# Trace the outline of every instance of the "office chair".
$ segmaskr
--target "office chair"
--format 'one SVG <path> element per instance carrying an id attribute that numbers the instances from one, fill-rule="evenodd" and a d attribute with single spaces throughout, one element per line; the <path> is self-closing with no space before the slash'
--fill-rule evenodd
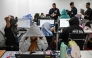
<path id="1" fill-rule="evenodd" d="M 88 34 L 84 33 L 69 33 L 69 40 L 71 40 L 71 39 L 75 41 L 78 45 L 80 48 L 80 50 L 83 50 L 84 48 L 85 41 L 87 38 Z"/>
<path id="2" fill-rule="evenodd" d="M 0 50 L 10 50 L 8 51 L 12 50 L 13 47 L 11 46 L 7 46 L 5 45 L 6 39 L 6 38 L 2 32 L 0 30 Z"/>

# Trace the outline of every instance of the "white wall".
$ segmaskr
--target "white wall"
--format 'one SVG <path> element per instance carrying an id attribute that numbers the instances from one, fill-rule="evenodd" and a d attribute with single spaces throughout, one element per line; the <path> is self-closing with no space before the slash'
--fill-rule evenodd
<path id="1" fill-rule="evenodd" d="M 12 13 L 15 17 L 16 16 L 18 15 L 18 11 L 17 8 L 18 10 L 17 5 L 17 1 L 15 0 L 0 0 L 0 28 L 5 25 L 4 17 L 9 16 L 7 15 L 12 15 Z"/>
<path id="2" fill-rule="evenodd" d="M 0 21 L 1 19 L 0 24 L 1 22 L 0 27 L 1 29 L 3 25 L 5 25 L 4 17 L 10 15 L 18 16 L 20 18 L 24 15 L 29 13 L 32 14 L 33 17 L 35 13 L 43 13 L 47 14 L 48 13 L 50 8 L 52 8 L 52 3 L 56 3 L 57 4 L 57 8 L 61 9 L 60 10 L 61 13 L 61 10 L 65 8 L 65 9 L 69 9 L 70 10 L 69 2 L 70 4 L 70 2 L 74 2 L 77 9 L 78 9 L 78 14 L 80 10 L 80 8 L 82 8 L 86 10 L 85 6 L 86 2 L 90 2 L 91 4 L 91 9 L 92 7 L 92 0 L 0 0 Z"/>

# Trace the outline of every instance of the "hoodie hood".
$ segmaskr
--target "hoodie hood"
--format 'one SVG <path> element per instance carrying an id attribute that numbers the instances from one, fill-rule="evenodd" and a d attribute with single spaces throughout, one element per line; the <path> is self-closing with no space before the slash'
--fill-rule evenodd
<path id="1" fill-rule="evenodd" d="M 61 13 L 61 15 L 67 15 L 66 10 L 64 8 Z"/>
<path id="2" fill-rule="evenodd" d="M 51 31 L 50 32 L 51 24 L 47 22 L 43 24 L 41 29 L 43 34 L 45 35 L 43 36 L 52 36 L 53 35 Z"/>
<path id="3" fill-rule="evenodd" d="M 65 9 L 63 9 L 61 13 L 60 19 L 61 18 L 69 18 L 71 17 L 67 14 Z"/>
<path id="4" fill-rule="evenodd" d="M 75 25 L 79 25 L 79 21 L 77 17 L 74 17 L 70 19 L 69 22 L 70 26 Z"/>
<path id="5" fill-rule="evenodd" d="M 25 37 L 32 36 L 43 37 L 43 35 L 40 29 L 36 24 L 37 23 L 32 23 L 34 24 L 30 27 L 29 32 L 28 30 L 25 36 L 27 36 Z"/>

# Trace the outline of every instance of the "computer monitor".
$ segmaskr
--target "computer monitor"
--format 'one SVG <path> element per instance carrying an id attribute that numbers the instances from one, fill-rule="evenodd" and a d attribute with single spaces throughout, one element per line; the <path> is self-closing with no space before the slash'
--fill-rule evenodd
<path id="1" fill-rule="evenodd" d="M 18 28 L 30 28 L 30 19 L 28 19 L 18 18 Z"/>
<path id="2" fill-rule="evenodd" d="M 54 19 L 40 19 L 40 26 L 41 28 L 43 24 L 47 22 L 49 22 L 53 27 L 54 25 Z"/>
<path id="3" fill-rule="evenodd" d="M 69 20 L 71 19 L 60 19 L 60 28 L 69 27 Z"/>

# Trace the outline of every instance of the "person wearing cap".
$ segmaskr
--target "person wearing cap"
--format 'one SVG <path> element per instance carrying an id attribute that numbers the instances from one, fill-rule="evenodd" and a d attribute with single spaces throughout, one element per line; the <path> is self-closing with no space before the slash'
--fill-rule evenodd
<path id="1" fill-rule="evenodd" d="M 77 9 L 74 5 L 74 2 L 72 2 L 70 3 L 71 11 L 70 18 L 74 17 L 77 13 Z"/>
<path id="2" fill-rule="evenodd" d="M 67 45 L 68 43 L 69 33 L 84 33 L 83 29 L 79 26 L 79 19 L 76 17 L 74 17 L 70 19 L 69 22 L 70 26 L 66 28 L 62 31 L 62 34 L 60 34 L 59 38 L 63 40 L 62 41 L 66 43 Z"/>
<path id="3" fill-rule="evenodd" d="M 18 51 L 19 50 L 18 46 L 19 48 L 18 38 L 17 37 L 18 31 L 16 30 L 17 26 L 17 20 L 16 20 L 10 16 L 6 17 L 5 16 L 6 25 L 4 30 L 5 34 L 5 36 L 7 39 L 6 40 L 6 44 L 5 42 L 6 46 L 13 46 L 13 50 Z M 14 31 L 15 30 L 17 31 Z"/>
<path id="4" fill-rule="evenodd" d="M 52 5 L 53 8 L 50 9 L 49 12 L 50 17 L 55 19 L 56 21 L 58 18 L 59 15 L 60 17 L 60 12 L 58 8 L 56 8 L 56 4 L 54 2 Z"/>
<path id="5" fill-rule="evenodd" d="M 35 51 L 39 51 L 46 50 L 48 48 L 48 44 L 46 39 L 44 35 L 42 33 L 39 27 L 34 23 L 30 28 L 29 31 L 26 31 L 28 32 L 24 34 L 21 39 L 19 43 L 19 48 L 21 52 L 25 52 L 30 51 L 30 52 Z"/>

